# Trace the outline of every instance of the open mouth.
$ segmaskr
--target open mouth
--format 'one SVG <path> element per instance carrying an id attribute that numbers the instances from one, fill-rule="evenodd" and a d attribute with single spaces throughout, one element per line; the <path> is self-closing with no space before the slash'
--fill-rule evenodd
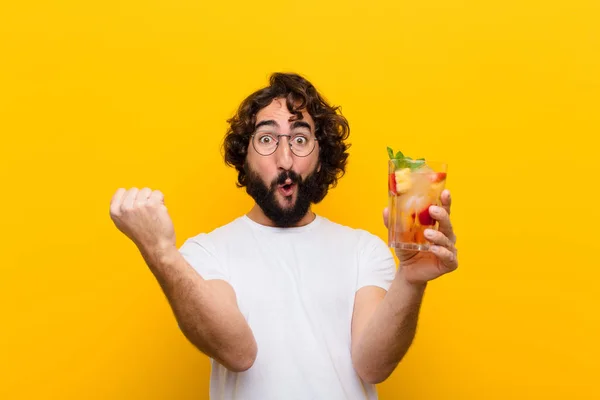
<path id="1" fill-rule="evenodd" d="M 294 193 L 296 187 L 296 183 L 292 183 L 288 180 L 285 184 L 281 185 L 278 186 L 278 189 L 281 194 L 285 197 L 289 197 L 290 196 Z"/>

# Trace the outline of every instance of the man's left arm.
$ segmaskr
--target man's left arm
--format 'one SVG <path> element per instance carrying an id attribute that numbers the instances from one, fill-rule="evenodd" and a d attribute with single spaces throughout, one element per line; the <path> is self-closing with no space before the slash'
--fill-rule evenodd
<path id="1" fill-rule="evenodd" d="M 424 293 L 428 282 L 444 274 L 455 270 L 458 266 L 455 247 L 456 239 L 450 220 L 450 193 L 446 190 L 442 195 L 442 207 L 431 206 L 430 211 L 431 216 L 439 221 L 439 230 L 429 232 L 433 235 L 428 237 L 433 246 L 430 252 L 419 252 L 397 251 L 400 265 L 388 291 L 376 286 L 365 286 L 356 292 L 352 323 L 352 345 L 351 349 L 354 368 L 364 381 L 373 384 L 382 382 L 389 377 L 408 350 L 415 336 L 419 312 Z M 384 222 L 387 226 L 387 210 L 384 210 Z"/>

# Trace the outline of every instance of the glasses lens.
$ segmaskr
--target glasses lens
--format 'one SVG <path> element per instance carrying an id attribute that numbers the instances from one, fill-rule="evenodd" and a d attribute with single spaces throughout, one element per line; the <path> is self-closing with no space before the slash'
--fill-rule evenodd
<path id="1" fill-rule="evenodd" d="M 259 154 L 264 155 L 268 155 L 274 152 L 277 146 L 277 139 L 274 135 L 267 133 L 256 133 L 253 138 L 253 145 L 255 149 Z"/>
<path id="2" fill-rule="evenodd" d="M 310 135 L 301 134 L 297 134 L 292 137 L 291 142 L 291 147 L 294 154 L 301 157 L 309 155 L 315 147 L 315 138 Z"/>

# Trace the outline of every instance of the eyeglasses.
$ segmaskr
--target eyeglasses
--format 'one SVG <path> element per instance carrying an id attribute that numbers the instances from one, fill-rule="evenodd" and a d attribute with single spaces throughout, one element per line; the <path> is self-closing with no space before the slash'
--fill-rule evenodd
<path id="1" fill-rule="evenodd" d="M 299 133 L 291 135 L 278 135 L 266 132 L 253 133 L 251 139 L 254 148 L 260 155 L 267 156 L 273 154 L 278 148 L 281 137 L 287 137 L 292 153 L 299 157 L 305 157 L 311 154 L 315 147 L 318 139 L 311 135 L 303 133 Z"/>

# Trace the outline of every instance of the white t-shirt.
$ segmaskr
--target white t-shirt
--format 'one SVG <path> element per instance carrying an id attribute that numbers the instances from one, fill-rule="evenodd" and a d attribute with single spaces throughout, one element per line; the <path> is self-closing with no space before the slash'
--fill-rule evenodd
<path id="1" fill-rule="evenodd" d="M 361 287 L 372 285 L 388 290 L 396 270 L 395 261 L 385 242 L 369 232 L 340 225 L 320 216 L 303 227 L 279 228 L 260 225 L 244 215 L 207 234 L 203 233 L 188 239 L 180 249 L 181 254 L 204 279 L 222 279 L 231 284 L 236 293 L 239 308 L 250 326 L 257 342 L 257 357 L 252 367 L 242 373 L 233 373 L 212 359 L 210 399 L 277 400 L 332 400 L 377 399 L 375 386 L 363 382 L 353 368 L 351 357 L 351 325 L 355 293 Z"/>

